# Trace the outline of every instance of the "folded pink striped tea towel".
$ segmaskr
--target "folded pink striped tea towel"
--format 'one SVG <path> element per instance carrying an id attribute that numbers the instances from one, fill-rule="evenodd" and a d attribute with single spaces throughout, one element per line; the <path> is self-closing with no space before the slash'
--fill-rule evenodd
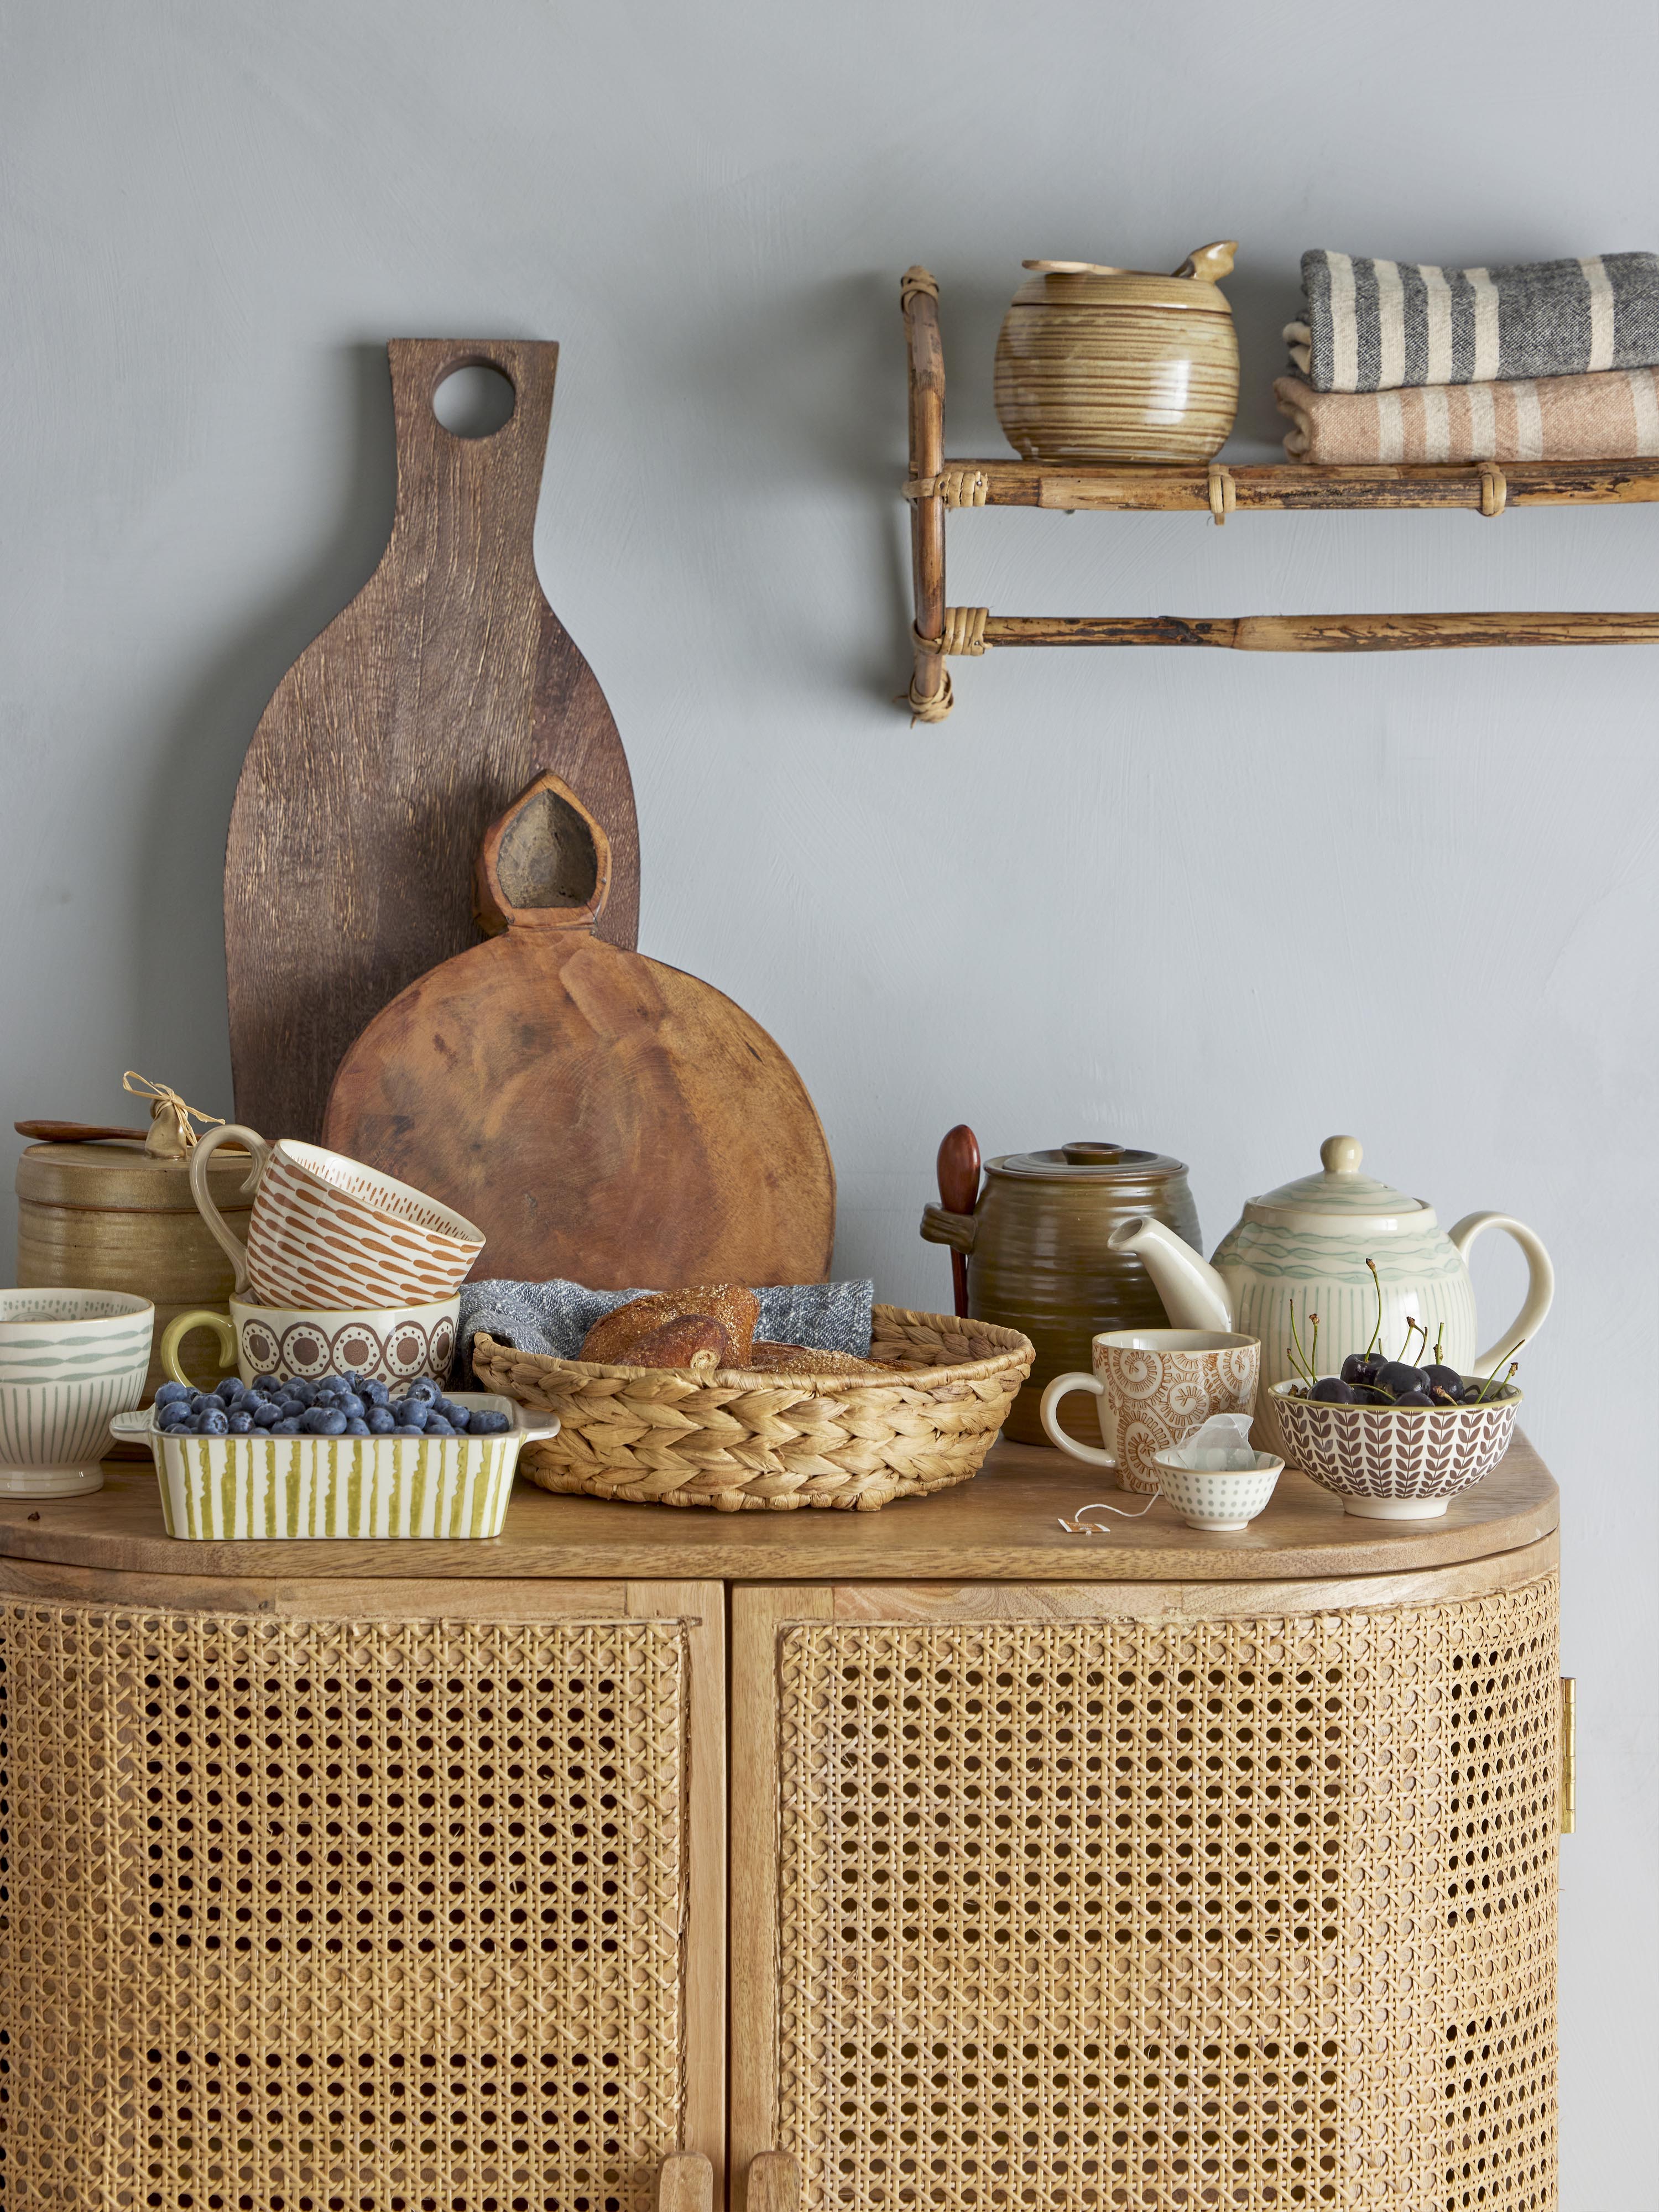
<path id="1" fill-rule="evenodd" d="M 1284 446 L 1290 458 L 1320 464 L 1516 462 L 1540 459 L 1605 460 L 1659 455 L 1659 368 L 1638 368 L 1527 380 L 1409 388 L 1359 393 L 1316 392 L 1296 377 L 1280 377 L 1273 386 L 1279 408 L 1291 422 Z"/>

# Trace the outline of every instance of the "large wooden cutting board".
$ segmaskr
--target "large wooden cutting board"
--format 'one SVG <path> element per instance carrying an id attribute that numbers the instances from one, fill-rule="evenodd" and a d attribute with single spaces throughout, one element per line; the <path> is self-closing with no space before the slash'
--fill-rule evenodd
<path id="1" fill-rule="evenodd" d="M 477 940 L 471 904 L 474 862 L 487 827 L 541 769 L 556 769 L 610 829 L 614 883 L 602 930 L 611 943 L 632 947 L 637 932 L 638 844 L 629 767 L 606 702 L 586 663 L 541 595 L 532 543 L 553 395 L 557 346 L 524 341 L 396 340 L 389 346 L 398 471 L 391 540 L 374 577 L 283 678 L 256 732 L 238 785 L 227 851 L 224 908 L 236 1116 L 272 1135 L 315 1139 L 337 1062 L 369 1018 L 418 975 Z M 484 439 L 452 435 L 434 416 L 432 394 L 453 370 L 480 362 L 500 370 L 515 389 L 512 419 Z"/>
<path id="2" fill-rule="evenodd" d="M 343 1058 L 330 1099 L 323 1140 L 453 1206 L 487 1233 L 477 1277 L 576 1279 L 595 1287 L 671 1288 L 732 1279 L 756 1285 L 822 1280 L 829 1270 L 834 1239 L 835 1182 L 823 1130 L 799 1075 L 774 1040 L 733 1002 L 698 978 L 598 939 L 592 927 L 605 908 L 612 865 L 605 832 L 557 777 L 542 776 L 490 832 L 480 856 L 478 902 L 483 926 L 498 933 L 424 975 L 378 1014 Z"/>

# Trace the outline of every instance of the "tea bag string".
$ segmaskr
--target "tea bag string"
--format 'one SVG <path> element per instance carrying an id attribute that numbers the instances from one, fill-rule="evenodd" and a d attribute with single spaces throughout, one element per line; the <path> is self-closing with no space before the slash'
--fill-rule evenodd
<path id="1" fill-rule="evenodd" d="M 1143 1507 L 1134 1511 L 1115 1507 L 1103 1501 L 1079 1507 L 1073 1520 L 1068 1522 L 1064 1516 L 1059 1516 L 1059 1525 L 1067 1533 L 1097 1534 L 1106 1533 L 1098 1524 L 1086 1523 L 1081 1519 L 1084 1514 L 1098 1510 L 1125 1518 L 1142 1518 L 1159 1500 L 1162 1492 L 1154 1492 Z"/>
<path id="2" fill-rule="evenodd" d="M 171 1085 L 154 1084 L 132 1069 L 124 1073 L 123 1088 L 130 1095 L 150 1099 L 151 1126 L 145 1141 L 146 1152 L 161 1158 L 185 1158 L 198 1141 L 191 1121 L 223 1127 L 223 1119 L 191 1108 Z"/>

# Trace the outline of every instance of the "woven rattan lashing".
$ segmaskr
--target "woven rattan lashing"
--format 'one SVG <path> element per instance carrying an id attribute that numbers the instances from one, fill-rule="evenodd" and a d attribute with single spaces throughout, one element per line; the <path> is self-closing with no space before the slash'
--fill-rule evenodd
<path id="1" fill-rule="evenodd" d="M 777 2139 L 800 2160 L 813 2212 L 1294 2212 L 1294 2208 L 1388 2207 L 1390 2212 L 1553 2212 L 1556 2201 L 1554 1961 L 1559 1735 L 1556 1589 L 1553 1576 L 1499 1595 L 1436 1606 L 1297 1618 L 785 1625 L 777 1636 L 781 1785 Z"/>
<path id="2" fill-rule="evenodd" d="M 647 2212 L 658 2161 L 679 2137 L 685 2045 L 681 1998 L 686 1650 L 682 1623 L 305 1621 L 11 1603 L 0 1609 L 0 1761 L 5 1832 L 0 1954 L 0 2206 L 21 2212 Z"/>
<path id="3" fill-rule="evenodd" d="M 969 1480 L 978 1470 L 1031 1365 L 1034 1347 L 1024 1335 L 983 1322 L 878 1305 L 874 1310 L 871 1358 L 907 1370 L 890 1376 L 842 1378 L 736 1370 L 702 1373 L 586 1363 L 508 1349 L 484 1334 L 474 1339 L 472 1358 L 480 1386 L 558 1414 L 562 1430 L 550 1443 L 526 1448 L 520 1470 L 542 1488 L 641 1502 L 732 1510 L 823 1506 L 872 1510 L 896 1498 L 927 1493 Z"/>

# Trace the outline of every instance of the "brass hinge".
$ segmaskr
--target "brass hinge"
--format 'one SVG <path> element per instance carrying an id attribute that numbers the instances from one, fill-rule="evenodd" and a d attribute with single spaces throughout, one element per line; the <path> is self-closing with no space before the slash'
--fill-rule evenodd
<path id="1" fill-rule="evenodd" d="M 1571 1834 L 1576 1831 L 1576 1679 L 1563 1677 L 1560 1681 L 1561 1710 L 1560 1743 L 1560 1791 L 1559 1825 L 1562 1834 Z"/>

